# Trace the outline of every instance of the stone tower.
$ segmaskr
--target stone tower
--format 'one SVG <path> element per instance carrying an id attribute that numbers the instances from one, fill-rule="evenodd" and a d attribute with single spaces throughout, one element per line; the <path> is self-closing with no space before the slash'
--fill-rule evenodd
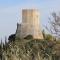
<path id="1" fill-rule="evenodd" d="M 27 36 L 28 35 L 32 35 L 34 39 L 43 39 L 43 34 L 42 36 L 41 28 L 39 22 L 40 22 L 39 19 L 40 21 L 39 15 L 40 17 L 39 12 L 37 9 L 23 9 L 22 12 L 22 23 L 21 24 L 17 24 L 17 27 L 16 36 L 23 38 Z"/>

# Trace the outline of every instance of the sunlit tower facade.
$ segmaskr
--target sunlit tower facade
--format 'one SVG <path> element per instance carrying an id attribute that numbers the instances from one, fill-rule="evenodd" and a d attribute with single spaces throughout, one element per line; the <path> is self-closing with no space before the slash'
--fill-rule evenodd
<path id="1" fill-rule="evenodd" d="M 20 24 L 18 28 L 20 29 L 17 29 L 21 32 L 16 34 L 18 35 L 17 36 L 21 37 L 22 38 L 23 38 L 29 35 L 32 35 L 34 39 L 43 39 L 43 36 L 41 30 L 40 19 L 40 15 L 38 10 L 36 9 L 23 9 L 22 12 L 22 23 Z"/>

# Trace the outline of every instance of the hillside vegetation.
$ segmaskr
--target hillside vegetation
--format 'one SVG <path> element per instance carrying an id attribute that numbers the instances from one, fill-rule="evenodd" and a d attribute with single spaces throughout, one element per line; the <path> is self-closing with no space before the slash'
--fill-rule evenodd
<path id="1" fill-rule="evenodd" d="M 48 40 L 43 40 L 35 39 L 31 38 L 30 40 L 31 35 L 28 40 L 27 37 L 25 39 L 21 39 L 17 38 L 14 40 L 12 40 L 7 43 L 5 41 L 5 46 L 4 44 L 0 44 L 0 59 L 7 60 L 60 60 L 60 43 L 56 41 Z"/>

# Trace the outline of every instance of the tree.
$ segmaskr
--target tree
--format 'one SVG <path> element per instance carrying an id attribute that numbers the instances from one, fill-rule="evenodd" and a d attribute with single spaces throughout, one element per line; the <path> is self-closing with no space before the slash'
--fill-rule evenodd
<path id="1" fill-rule="evenodd" d="M 53 38 L 53 36 L 49 34 L 46 34 L 46 35 L 45 39 L 48 40 L 52 40 Z"/>
<path id="2" fill-rule="evenodd" d="M 52 40 L 54 37 L 50 34 L 46 34 L 44 30 L 42 31 L 43 37 L 45 40 Z"/>
<path id="3" fill-rule="evenodd" d="M 15 34 L 11 34 L 8 38 L 9 42 L 15 41 Z"/>
<path id="4" fill-rule="evenodd" d="M 51 33 L 55 36 L 60 38 L 60 15 L 54 12 L 53 11 L 52 16 L 53 17 L 49 18 L 48 24 L 50 25 L 46 26 L 46 27 L 49 31 Z"/>

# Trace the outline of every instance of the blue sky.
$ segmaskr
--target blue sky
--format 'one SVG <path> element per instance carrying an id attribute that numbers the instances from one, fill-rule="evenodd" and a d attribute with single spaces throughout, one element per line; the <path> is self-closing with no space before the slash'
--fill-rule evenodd
<path id="1" fill-rule="evenodd" d="M 7 37 L 11 34 L 15 33 L 16 29 L 16 26 L 17 22 L 21 22 L 21 10 L 24 8 L 36 8 L 40 10 L 40 16 L 41 20 L 40 18 L 41 22 L 43 28 L 43 25 L 46 25 L 48 20 L 48 18 L 51 14 L 53 12 L 59 12 L 60 10 L 60 0 L 0 0 L 0 38 L 3 38 L 3 42 L 4 41 L 4 37 L 7 36 Z"/>

